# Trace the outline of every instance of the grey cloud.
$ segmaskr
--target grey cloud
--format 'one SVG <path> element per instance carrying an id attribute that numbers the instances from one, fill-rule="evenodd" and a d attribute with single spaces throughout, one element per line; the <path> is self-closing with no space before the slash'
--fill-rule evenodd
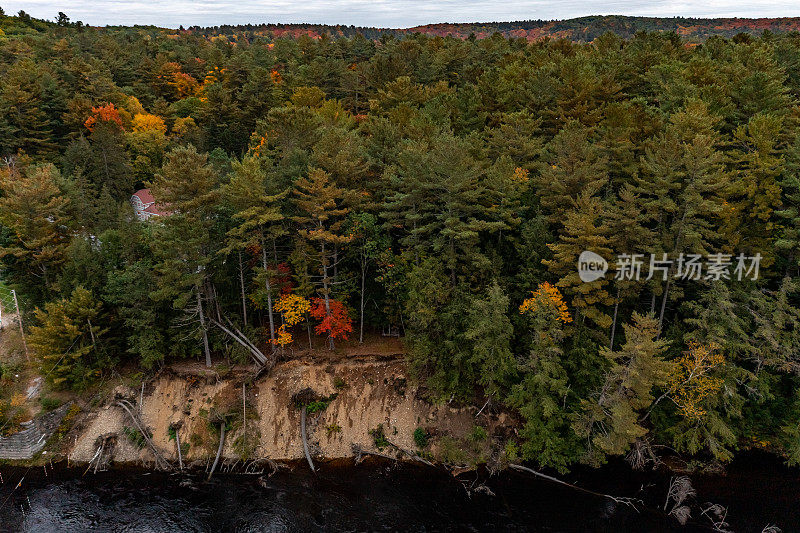
<path id="1" fill-rule="evenodd" d="M 618 14 L 647 16 L 756 17 L 800 16 L 800 4 L 795 0 L 707 0 L 700 2 L 689 0 L 629 0 L 593 1 L 569 0 L 558 2 L 539 0 L 524 0 L 512 2 L 501 2 L 486 0 L 449 0 L 435 1 L 413 0 L 251 0 L 229 1 L 194 0 L 166 0 L 159 2 L 104 0 L 70 0 L 59 2 L 44 0 L 11 1 L 0 0 L 6 12 L 12 13 L 22 9 L 36 17 L 53 18 L 59 10 L 66 12 L 71 18 L 95 25 L 118 24 L 150 24 L 171 27 L 179 26 L 274 22 L 295 23 L 301 22 L 389 27 L 405 27 L 438 22 L 479 22 L 536 19 L 561 19 L 596 14 Z"/>

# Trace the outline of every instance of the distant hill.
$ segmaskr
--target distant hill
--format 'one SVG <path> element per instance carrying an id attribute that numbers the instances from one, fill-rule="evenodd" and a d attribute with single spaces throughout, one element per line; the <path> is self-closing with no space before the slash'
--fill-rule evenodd
<path id="1" fill-rule="evenodd" d="M 737 18 L 716 18 L 712 19 L 690 18 L 666 18 L 611 16 L 590 16 L 560 21 L 548 21 L 496 22 L 481 24 L 440 24 L 420 26 L 407 30 L 433 35 L 451 35 L 455 37 L 465 38 L 472 34 L 479 38 L 484 38 L 498 32 L 507 37 L 514 37 L 536 40 L 547 37 L 586 42 L 591 41 L 606 32 L 613 32 L 623 37 L 630 37 L 640 31 L 674 32 L 691 40 L 703 40 L 714 35 L 730 37 L 740 33 L 760 34 L 766 30 L 776 33 L 800 31 L 800 17 L 788 18 L 761 18 L 757 19 Z"/>
<path id="2" fill-rule="evenodd" d="M 463 23 L 447 23 L 423 25 L 410 28 L 380 28 L 345 25 L 301 24 L 254 24 L 205 27 L 194 26 L 181 30 L 208 36 L 241 34 L 245 33 L 278 37 L 294 37 L 307 36 L 318 39 L 324 35 L 334 38 L 362 35 L 366 38 L 376 40 L 388 35 L 400 37 L 417 33 L 436 36 L 466 39 L 472 36 L 479 39 L 486 38 L 498 33 L 508 38 L 519 38 L 534 41 L 546 38 L 566 39 L 578 42 L 590 42 L 604 33 L 612 32 L 626 39 L 641 31 L 674 32 L 690 42 L 701 42 L 714 35 L 729 38 L 741 33 L 759 35 L 766 31 L 777 33 L 800 32 L 800 17 L 766 18 L 692 18 L 676 17 L 668 18 L 609 15 L 605 16 L 589 16 L 565 20 L 534 20 L 510 22 Z M 3 15 L 0 11 L 0 35 L 27 34 L 47 31 L 56 26 L 54 22 L 32 18 L 23 12 L 16 16 Z M 57 24 L 81 28 L 84 24 L 67 20 Z M 137 26 L 141 30 L 164 31 L 163 28 Z M 108 27 L 114 30 L 122 27 Z"/>
<path id="3" fill-rule="evenodd" d="M 782 33 L 800 31 L 800 17 L 772 18 L 715 18 L 711 19 L 675 17 L 670 18 L 611 16 L 590 16 L 565 20 L 535 20 L 512 22 L 463 23 L 448 23 L 424 25 L 405 29 L 373 28 L 339 25 L 295 24 L 275 24 L 232 26 L 221 26 L 210 28 L 190 28 L 201 33 L 237 33 L 241 31 L 251 31 L 255 33 L 271 33 L 275 36 L 293 36 L 308 35 L 315 38 L 324 35 L 335 37 L 351 37 L 359 33 L 372 40 L 388 34 L 398 36 L 416 33 L 465 39 L 473 35 L 477 38 L 486 38 L 498 32 L 505 37 L 522 38 L 533 41 L 545 38 L 561 38 L 581 42 L 588 42 L 607 32 L 612 32 L 627 38 L 640 31 L 675 32 L 690 41 L 700 42 L 713 35 L 732 37 L 738 33 L 761 34 L 766 30 L 775 33 Z"/>

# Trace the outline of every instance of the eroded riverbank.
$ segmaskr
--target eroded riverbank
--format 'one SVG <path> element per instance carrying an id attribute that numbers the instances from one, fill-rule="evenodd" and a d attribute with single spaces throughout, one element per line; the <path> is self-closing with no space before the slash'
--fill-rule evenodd
<path id="1" fill-rule="evenodd" d="M 308 436 L 315 459 L 331 459 L 351 457 L 356 449 L 380 453 L 382 447 L 376 446 L 376 431 L 379 427 L 391 447 L 436 454 L 436 441 L 420 451 L 413 432 L 419 428 L 427 434 L 443 435 L 457 439 L 469 433 L 476 424 L 474 409 L 463 409 L 431 404 L 409 380 L 404 361 L 396 357 L 364 357 L 322 364 L 297 359 L 279 363 L 268 375 L 255 378 L 246 371 L 232 372 L 225 375 L 195 367 L 175 367 L 164 371 L 141 388 L 117 386 L 97 408 L 88 408 L 66 439 L 66 454 L 70 462 L 87 463 L 96 455 L 100 436 L 112 434 L 117 436 L 112 459 L 114 463 L 139 464 L 152 460 L 152 451 L 129 436 L 133 424 L 128 414 L 116 404 L 120 398 L 127 398 L 136 406 L 141 402 L 140 417 L 151 433 L 152 442 L 168 460 L 177 461 L 176 426 L 183 449 L 183 459 L 188 462 L 206 460 L 216 453 L 219 437 L 214 421 L 227 416 L 228 431 L 222 457 L 230 460 L 241 458 L 289 461 L 303 457 L 297 394 L 312 391 L 317 400 L 308 417 Z M 480 420 L 490 429 L 503 423 L 503 415 L 491 415 Z"/>

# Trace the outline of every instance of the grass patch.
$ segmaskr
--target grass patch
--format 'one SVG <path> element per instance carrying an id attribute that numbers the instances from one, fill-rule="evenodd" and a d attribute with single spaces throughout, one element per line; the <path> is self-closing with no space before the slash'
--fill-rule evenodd
<path id="1" fill-rule="evenodd" d="M 390 444 L 385 434 L 383 425 L 382 424 L 369 431 L 369 434 L 373 437 L 374 445 L 380 450 L 390 445 Z"/>

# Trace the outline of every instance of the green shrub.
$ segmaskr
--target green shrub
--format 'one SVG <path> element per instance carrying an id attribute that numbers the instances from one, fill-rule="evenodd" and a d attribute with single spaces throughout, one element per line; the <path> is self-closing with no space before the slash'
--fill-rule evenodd
<path id="1" fill-rule="evenodd" d="M 472 431 L 470 435 L 470 439 L 474 442 L 482 442 L 488 438 L 488 434 L 485 428 L 479 426 L 475 426 Z"/>
<path id="2" fill-rule="evenodd" d="M 123 432 L 132 444 L 139 449 L 143 449 L 146 445 L 146 441 L 143 435 L 136 429 L 128 426 L 123 426 Z"/>
<path id="3" fill-rule="evenodd" d="M 55 398 L 46 397 L 42 396 L 39 400 L 43 410 L 47 412 L 54 410 L 62 405 L 61 401 Z"/>
<path id="4" fill-rule="evenodd" d="M 369 431 L 369 433 L 373 438 L 375 446 L 380 450 L 390 445 L 389 441 L 386 437 L 383 426 L 382 424 Z"/>
<path id="5" fill-rule="evenodd" d="M 427 447 L 428 443 L 429 437 L 426 431 L 423 428 L 419 427 L 413 431 L 413 437 L 414 441 L 418 448 L 422 449 Z"/>

